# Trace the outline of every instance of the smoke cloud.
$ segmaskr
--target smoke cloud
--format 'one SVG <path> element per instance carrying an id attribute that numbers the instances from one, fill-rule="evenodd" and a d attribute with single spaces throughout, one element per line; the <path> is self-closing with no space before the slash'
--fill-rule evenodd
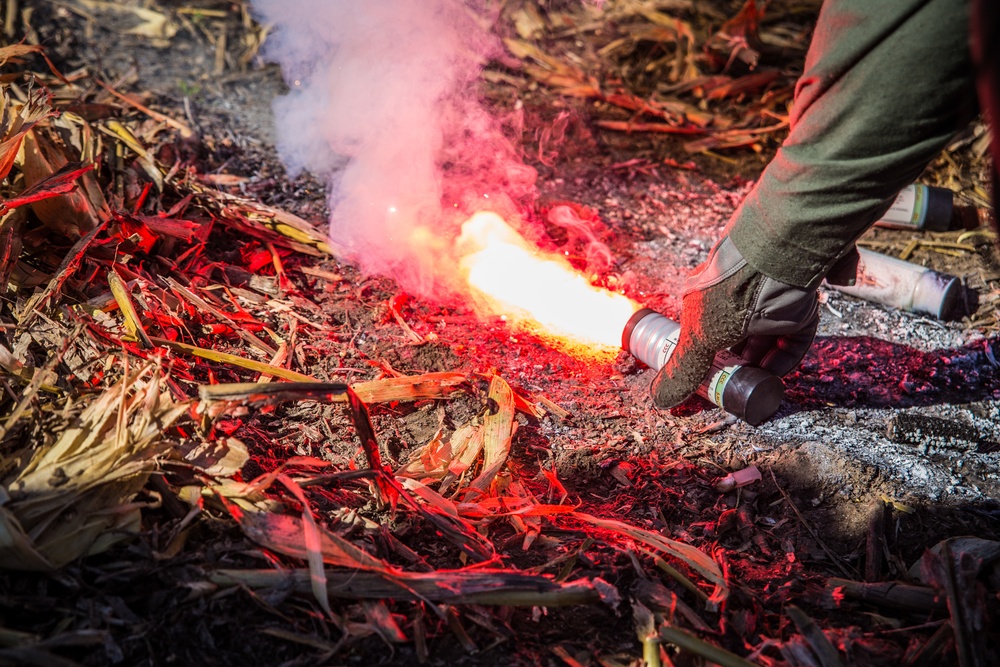
<path id="1" fill-rule="evenodd" d="M 410 292 L 426 296 L 456 289 L 452 246 L 461 224 L 474 211 L 488 209 L 510 217 L 530 206 L 535 196 L 535 171 L 523 164 L 517 151 L 503 134 L 501 123 L 482 104 L 477 87 L 483 64 L 502 46 L 489 30 L 491 19 L 479 0 L 252 0 L 259 19 L 273 27 L 263 55 L 280 65 L 291 92 L 274 102 L 280 156 L 292 174 L 307 170 L 330 184 L 330 238 L 363 271 L 391 276 Z"/>

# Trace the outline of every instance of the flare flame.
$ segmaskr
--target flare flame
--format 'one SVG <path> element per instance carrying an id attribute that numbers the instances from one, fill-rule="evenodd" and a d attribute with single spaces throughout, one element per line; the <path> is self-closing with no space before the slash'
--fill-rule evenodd
<path id="1" fill-rule="evenodd" d="M 626 296 L 591 284 L 560 255 L 539 251 L 495 213 L 483 211 L 475 214 L 463 224 L 457 247 L 460 256 L 459 265 L 466 281 L 479 298 L 480 304 L 493 314 L 505 317 L 512 324 L 531 331 L 555 342 L 570 352 L 589 354 L 620 347 L 623 328 L 631 316 L 640 306 Z"/>

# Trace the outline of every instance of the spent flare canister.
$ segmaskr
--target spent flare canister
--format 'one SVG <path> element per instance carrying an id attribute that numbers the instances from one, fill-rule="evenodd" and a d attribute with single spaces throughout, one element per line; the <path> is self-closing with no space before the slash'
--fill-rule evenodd
<path id="1" fill-rule="evenodd" d="M 855 285 L 850 286 L 832 285 L 836 290 L 849 295 L 905 311 L 929 315 L 945 321 L 961 319 L 970 309 L 966 297 L 972 297 L 957 277 L 893 257 L 858 247 L 860 258 Z"/>
<path id="2" fill-rule="evenodd" d="M 949 189 L 919 184 L 911 184 L 900 191 L 887 212 L 874 225 L 882 227 L 908 230 L 947 231 L 955 226 L 954 211 L 954 193 Z"/>

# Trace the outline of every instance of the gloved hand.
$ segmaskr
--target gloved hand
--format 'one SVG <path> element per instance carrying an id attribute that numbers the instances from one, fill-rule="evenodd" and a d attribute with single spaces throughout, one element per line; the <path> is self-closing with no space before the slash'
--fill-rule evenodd
<path id="1" fill-rule="evenodd" d="M 819 321 L 817 291 L 783 283 L 768 277 L 748 265 L 740 252 L 728 237 L 722 238 L 712 250 L 708 258 L 689 278 L 685 286 L 679 336 L 675 350 L 653 380 L 651 391 L 655 405 L 661 409 L 676 406 L 693 394 L 705 379 L 717 352 L 727 347 L 747 361 L 781 377 L 797 366 L 812 344 Z"/>

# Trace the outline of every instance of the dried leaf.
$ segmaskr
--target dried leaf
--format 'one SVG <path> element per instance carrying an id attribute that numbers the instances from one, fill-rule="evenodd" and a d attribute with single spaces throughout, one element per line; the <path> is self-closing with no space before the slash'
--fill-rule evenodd
<path id="1" fill-rule="evenodd" d="M 484 462 L 482 472 L 470 485 L 470 489 L 475 489 L 486 494 L 493 483 L 494 478 L 506 462 L 509 453 L 513 431 L 514 405 L 513 393 L 506 381 L 495 374 L 491 380 L 489 392 L 490 410 L 483 421 Z"/>
<path id="2" fill-rule="evenodd" d="M 724 649 L 709 643 L 684 630 L 672 627 L 662 627 L 659 632 L 659 637 L 662 642 L 674 644 L 684 650 L 695 654 L 714 664 L 724 667 L 755 667 L 753 663 Z"/>
<path id="3" fill-rule="evenodd" d="M 728 97 L 735 97 L 747 93 L 756 92 L 764 88 L 779 78 L 781 74 L 778 70 L 763 70 L 734 79 L 731 79 L 727 82 L 708 89 L 706 93 L 706 99 L 713 100 L 722 99 Z"/>
<path id="4" fill-rule="evenodd" d="M 442 496 L 417 480 L 406 478 L 398 480 L 405 490 L 415 493 L 421 499 L 444 515 L 449 515 L 457 518 L 459 514 L 455 504 Z"/>
<path id="5" fill-rule="evenodd" d="M 368 622 L 385 642 L 399 643 L 406 642 L 407 637 L 393 617 L 385 603 L 380 600 L 366 600 L 361 603 Z"/>
<path id="6" fill-rule="evenodd" d="M 144 22 L 126 31 L 126 34 L 132 34 L 152 38 L 156 40 L 168 40 L 174 36 L 178 30 L 178 26 L 170 20 L 167 15 L 145 8 L 137 7 L 132 9 L 133 13 Z"/>
<path id="7" fill-rule="evenodd" d="M 227 226 L 250 233 L 256 237 L 271 241 L 303 253 L 315 255 L 332 253 L 329 239 L 305 220 L 288 212 L 213 189 L 201 188 L 197 191 L 209 206 L 213 203 L 221 206 L 223 215 L 219 218 L 219 222 Z"/>
<path id="8" fill-rule="evenodd" d="M 823 631 L 809 616 L 795 605 L 787 605 L 785 611 L 809 645 L 814 653 L 819 659 L 821 667 L 844 667 L 837 650 Z"/>
<path id="9" fill-rule="evenodd" d="M 2 506 L 3 521 L 0 525 L 0 568 L 41 569 L 57 568 L 81 556 L 103 550 L 137 528 L 140 505 L 132 501 L 155 467 L 155 456 L 169 448 L 163 434 L 187 409 L 187 405 L 174 403 L 161 393 L 160 379 L 150 366 L 112 386 L 93 400 L 50 445 L 36 445 L 19 457 L 25 464 L 2 481 L 7 500 Z"/>
<path id="10" fill-rule="evenodd" d="M 13 209 L 45 199 L 73 191 L 76 186 L 75 180 L 93 168 L 93 164 L 67 163 L 55 172 L 33 184 L 12 198 L 5 201 L 0 201 L 0 215 L 4 214 L 7 209 Z"/>
<path id="11" fill-rule="evenodd" d="M 154 345 L 146 333 L 140 321 L 128 289 L 116 272 L 112 267 L 107 274 L 107 282 L 123 316 L 124 325 L 132 340 L 137 340 L 144 349 L 151 349 Z"/>
<path id="12" fill-rule="evenodd" d="M 397 476 L 424 478 L 428 477 L 441 478 L 447 473 L 449 466 L 454 457 L 450 441 L 446 441 L 441 438 L 443 429 L 439 428 L 429 442 L 417 449 L 410 457 L 410 461 L 397 472 Z"/>
<path id="13" fill-rule="evenodd" d="M 42 552 L 35 548 L 33 541 L 26 533 L 14 514 L 9 511 L 4 507 L 0 506 L 0 562 L 5 569 L 24 571 L 43 571 L 54 570 L 55 566 Z"/>
<path id="14" fill-rule="evenodd" d="M 640 14 L 654 25 L 667 29 L 676 33 L 678 38 L 684 38 L 694 42 L 694 33 L 690 24 L 669 14 L 657 10 L 650 6 L 643 5 L 638 8 Z"/>
<path id="15" fill-rule="evenodd" d="M 12 273 L 16 267 L 22 248 L 22 241 L 21 237 L 25 220 L 25 212 L 16 210 L 0 217 L 0 293 L 5 293 Z"/>
<path id="16" fill-rule="evenodd" d="M 74 189 L 64 194 L 40 200 L 31 204 L 32 210 L 48 227 L 71 237 L 81 237 L 94 229 L 100 224 L 101 218 L 99 209 L 81 189 Z M 29 188 L 51 177 L 71 162 L 65 155 L 40 132 L 35 129 L 24 136 L 24 157 L 23 172 L 26 184 Z"/>
<path id="17" fill-rule="evenodd" d="M 195 241 L 205 241 L 212 225 L 169 217 L 136 215 L 132 217 L 142 223 L 156 235 L 177 238 L 189 243 Z"/>
<path id="18" fill-rule="evenodd" d="M 212 442 L 198 442 L 188 451 L 183 453 L 184 461 L 193 466 L 214 477 L 229 477 L 242 470 L 250 457 L 249 451 L 243 442 L 235 438 L 230 437 Z"/>
<path id="19" fill-rule="evenodd" d="M 273 512 L 240 508 L 227 500 L 227 508 L 249 539 L 273 551 L 304 560 L 308 559 L 308 552 L 302 518 Z M 384 562 L 348 541 L 338 536 L 321 526 L 317 526 L 318 543 L 313 546 L 326 564 L 347 568 L 351 570 L 384 573 L 390 572 L 391 568 Z"/>
<path id="20" fill-rule="evenodd" d="M 0 68 L 10 62 L 16 63 L 21 62 L 20 57 L 32 53 L 43 53 L 43 47 L 36 44 L 13 44 L 0 47 Z"/>
<path id="21" fill-rule="evenodd" d="M 306 551 L 312 589 L 314 595 L 322 608 L 328 616 L 333 616 L 329 603 L 327 588 L 327 581 L 323 565 L 324 561 L 321 549 L 321 535 L 318 526 L 313 518 L 309 503 L 302 489 L 285 475 L 281 474 L 276 477 L 296 498 L 302 506 L 302 520 L 304 544 Z"/>
<path id="22" fill-rule="evenodd" d="M 472 465 L 482 451 L 484 440 L 484 430 L 482 425 L 476 426 L 466 424 L 456 430 L 451 439 L 451 445 L 453 456 L 448 468 L 448 472 L 443 478 L 439 487 L 439 493 L 445 494 L 450 488 Z"/>
<path id="23" fill-rule="evenodd" d="M 521 59 L 531 59 L 541 64 L 541 67 L 529 64 L 524 64 L 524 70 L 534 78 L 540 82 L 558 89 L 565 95 L 579 97 L 600 97 L 601 93 L 598 82 L 576 66 L 570 65 L 553 56 L 548 55 L 535 45 L 524 41 L 509 39 L 504 39 L 505 43 L 512 54 Z"/>
<path id="24" fill-rule="evenodd" d="M 0 88 L 0 105 L 2 105 L 2 115 L 0 115 L 0 180 L 7 177 L 13 165 L 19 151 L 23 138 L 38 122 L 54 114 L 51 108 L 43 102 L 41 94 L 36 94 L 30 97 L 25 105 L 16 105 L 12 103 L 6 86 Z"/>
<path id="25" fill-rule="evenodd" d="M 236 355 L 186 344 L 157 337 L 149 337 L 155 345 L 168 348 L 212 361 L 228 364 L 292 381 L 303 382 L 316 382 L 315 378 L 282 368 L 273 366 Z"/>
<path id="26" fill-rule="evenodd" d="M 393 479 L 391 472 L 383 466 L 375 434 L 367 408 L 354 391 L 348 388 L 347 395 L 349 401 L 351 417 L 360 440 L 370 469 L 380 473 L 375 479 L 375 484 L 380 501 L 387 503 L 394 507 L 398 497 L 398 493 L 395 487 L 386 480 Z"/>
<path id="27" fill-rule="evenodd" d="M 118 139 L 136 154 L 138 162 L 145 172 L 150 176 L 158 191 L 163 191 L 163 174 L 157 166 L 153 157 L 137 138 L 121 123 L 113 119 L 106 121 L 105 126 L 98 126 L 102 132 Z"/>
<path id="28" fill-rule="evenodd" d="M 599 518 L 578 511 L 573 516 L 586 522 L 637 541 L 657 551 L 666 553 L 683 561 L 715 585 L 716 590 L 712 597 L 713 601 L 721 601 L 728 595 L 728 588 L 719 565 L 709 556 L 697 548 L 650 531 L 645 530 L 617 520 Z"/>
<path id="29" fill-rule="evenodd" d="M 276 354 L 276 350 L 249 331 L 248 329 L 235 320 L 245 316 L 245 320 L 242 324 L 255 323 L 250 316 L 240 309 L 237 313 L 228 313 L 210 303 L 194 291 L 183 285 L 175 279 L 167 277 L 166 282 L 178 297 L 191 303 L 204 313 L 208 313 L 227 325 L 241 338 L 252 346 L 267 355 L 272 357 Z"/>

